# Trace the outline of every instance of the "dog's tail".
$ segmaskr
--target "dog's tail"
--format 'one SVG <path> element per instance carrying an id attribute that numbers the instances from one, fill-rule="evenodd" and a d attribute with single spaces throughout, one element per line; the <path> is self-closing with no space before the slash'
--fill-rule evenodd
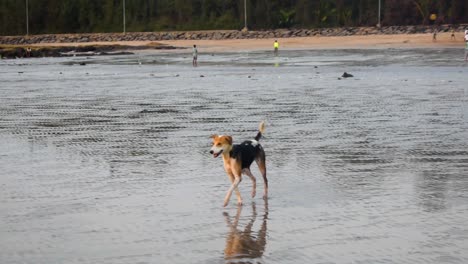
<path id="1" fill-rule="evenodd" d="M 259 126 L 259 130 L 256 136 L 255 135 L 255 140 L 258 140 L 256 141 L 261 140 L 259 139 L 263 136 L 261 135 L 264 134 L 265 127 L 265 123 L 266 122 L 262 121 Z"/>

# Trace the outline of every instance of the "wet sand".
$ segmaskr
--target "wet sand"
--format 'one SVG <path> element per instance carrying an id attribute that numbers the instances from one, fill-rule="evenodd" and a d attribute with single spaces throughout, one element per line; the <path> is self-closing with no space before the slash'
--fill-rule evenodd
<path id="1" fill-rule="evenodd" d="M 466 86 L 467 66 L 462 60 L 464 49 L 385 49 L 285 50 L 276 58 L 269 52 L 258 51 L 200 54 L 198 68 L 191 68 L 190 49 L 178 54 L 163 52 L 127 56 L 75 58 L 37 58 L 0 61 L 0 244 L 0 258 L 3 263 L 419 263 L 466 263 L 468 259 L 468 181 L 466 175 L 468 168 L 468 90 Z M 209 155 L 210 134 L 231 134 L 236 142 L 254 137 L 260 120 L 267 121 L 265 136 L 261 141 L 267 155 L 270 196 L 267 202 L 263 201 L 261 178 L 254 164 L 252 170 L 258 181 L 257 197 L 250 198 L 251 180 L 245 177 L 240 186 L 245 205 L 237 208 L 234 198 L 226 209 L 221 203 L 230 184 L 219 160 Z M 354 74 L 353 78 L 339 79 L 344 71 Z"/>

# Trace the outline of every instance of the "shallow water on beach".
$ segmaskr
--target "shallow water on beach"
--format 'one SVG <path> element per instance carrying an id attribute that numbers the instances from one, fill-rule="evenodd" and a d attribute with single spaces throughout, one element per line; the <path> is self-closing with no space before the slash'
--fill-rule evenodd
<path id="1" fill-rule="evenodd" d="M 0 263 L 468 263 L 468 106 L 467 65 L 462 62 L 462 50 L 376 50 L 283 51 L 276 59 L 267 52 L 200 54 L 198 68 L 192 68 L 189 53 L 160 53 L 107 57 L 0 60 Z M 267 203 L 262 199 L 263 183 L 255 164 L 251 170 L 257 177 L 257 197 L 250 198 L 251 180 L 245 176 L 239 187 L 245 204 L 238 208 L 234 195 L 226 209 L 221 206 L 230 182 L 222 169 L 222 161 L 209 155 L 210 134 L 231 134 L 236 142 L 253 138 L 260 120 L 267 120 L 266 132 L 261 142 L 266 152 L 270 195 Z M 338 79 L 345 71 L 354 74 L 352 78 Z"/>

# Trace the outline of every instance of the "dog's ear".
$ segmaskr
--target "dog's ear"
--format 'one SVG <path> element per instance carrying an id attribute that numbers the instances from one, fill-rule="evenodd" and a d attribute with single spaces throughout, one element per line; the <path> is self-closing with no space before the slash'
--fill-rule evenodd
<path id="1" fill-rule="evenodd" d="M 226 136 L 225 135 L 226 139 L 231 146 L 233 141 L 232 136 Z"/>
<path id="2" fill-rule="evenodd" d="M 216 134 L 214 134 L 209 137 L 214 140 L 214 139 L 218 137 L 218 135 Z"/>

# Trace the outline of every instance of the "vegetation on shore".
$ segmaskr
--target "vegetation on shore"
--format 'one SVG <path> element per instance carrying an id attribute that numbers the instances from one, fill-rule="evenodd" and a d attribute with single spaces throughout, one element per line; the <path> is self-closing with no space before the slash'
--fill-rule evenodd
<path id="1" fill-rule="evenodd" d="M 24 35 L 26 31 L 26 2 L 28 2 L 29 34 L 114 32 L 121 32 L 123 28 L 123 0 L 27 0 L 0 0 L 0 35 Z M 247 0 L 247 21 L 250 29 L 303 28 L 354 26 L 375 26 L 378 22 L 378 0 Z M 126 30 L 135 32 L 169 30 L 239 29 L 244 26 L 244 0 L 126 0 Z M 385 25 L 449 24 L 468 23 L 468 0 L 382 0 L 381 23 Z M 429 14 L 436 14 L 437 18 L 431 22 Z"/>

